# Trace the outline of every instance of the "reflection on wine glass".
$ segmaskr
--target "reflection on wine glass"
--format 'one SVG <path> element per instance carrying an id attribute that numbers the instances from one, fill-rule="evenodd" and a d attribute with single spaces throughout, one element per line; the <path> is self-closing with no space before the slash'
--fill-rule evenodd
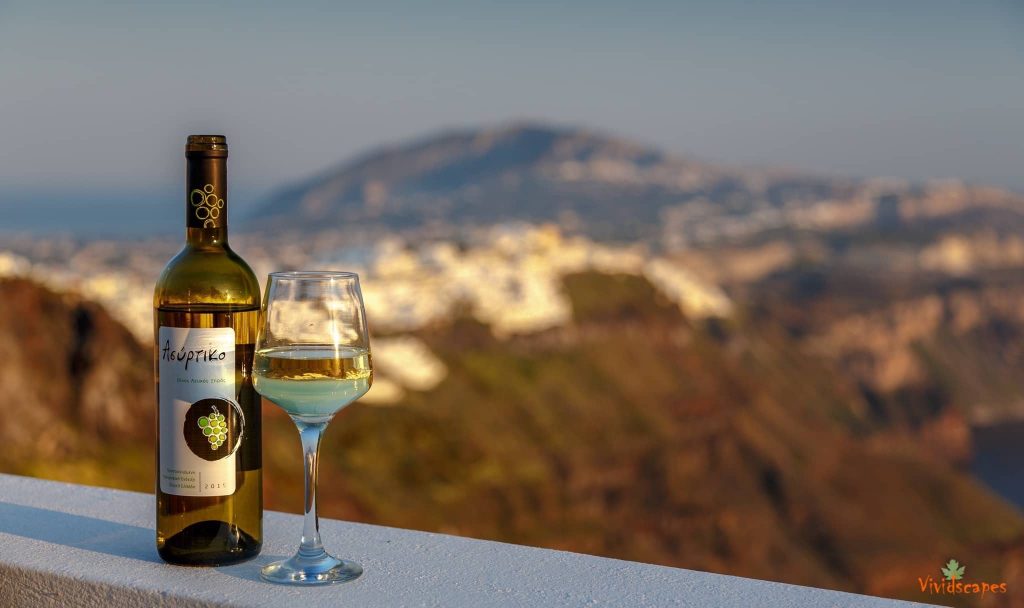
<path id="1" fill-rule="evenodd" d="M 253 377 L 257 391 L 286 411 L 299 429 L 305 464 L 305 515 L 303 531 L 298 551 L 292 558 L 265 566 L 261 572 L 262 578 L 270 582 L 290 584 L 323 584 L 350 581 L 361 575 L 362 569 L 358 563 L 333 557 L 325 551 L 319 536 L 316 493 L 319 442 L 328 423 L 339 410 L 357 400 L 369 390 L 373 375 L 364 307 L 357 274 L 342 272 L 277 272 L 270 275 L 265 296 L 262 321 L 257 338 Z"/>

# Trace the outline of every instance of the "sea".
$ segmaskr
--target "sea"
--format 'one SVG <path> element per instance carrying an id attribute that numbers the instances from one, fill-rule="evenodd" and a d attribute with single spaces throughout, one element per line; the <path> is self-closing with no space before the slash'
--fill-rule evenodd
<path id="1" fill-rule="evenodd" d="M 136 238 L 180 233 L 184 222 L 184 191 L 179 186 L 133 192 L 100 193 L 93 191 L 83 191 L 77 194 L 62 192 L 50 195 L 33 193 L 25 194 L 0 191 L 0 235 L 23 234 L 46 236 L 64 235 L 84 239 Z M 256 208 L 255 202 L 265 192 L 237 189 L 232 193 L 231 216 L 235 226 Z"/>
<path id="2" fill-rule="evenodd" d="M 971 468 L 974 474 L 996 492 L 1020 508 L 1024 508 L 1024 420 L 1019 420 L 972 428 L 975 452 Z"/>

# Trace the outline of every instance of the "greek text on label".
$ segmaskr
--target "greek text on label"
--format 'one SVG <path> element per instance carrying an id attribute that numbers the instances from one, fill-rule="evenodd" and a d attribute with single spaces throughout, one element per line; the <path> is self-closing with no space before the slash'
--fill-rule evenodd
<path id="1" fill-rule="evenodd" d="M 190 362 L 213 362 L 225 360 L 227 353 L 214 348 L 206 349 L 186 350 L 183 344 L 179 349 L 175 350 L 171 348 L 169 339 L 161 350 L 161 359 L 173 362 L 185 362 L 184 368 L 187 370 Z"/>

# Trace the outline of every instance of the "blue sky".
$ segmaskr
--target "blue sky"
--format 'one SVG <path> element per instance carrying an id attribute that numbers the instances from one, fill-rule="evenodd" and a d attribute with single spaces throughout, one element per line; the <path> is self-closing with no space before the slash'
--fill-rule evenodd
<path id="1" fill-rule="evenodd" d="M 384 2 L 349 5 L 343 2 L 108 4 L 80 2 L 0 2 L 0 201 L 11 193 L 107 192 L 114 196 L 181 187 L 183 137 L 192 132 L 224 132 L 231 138 L 233 192 L 252 195 L 335 164 L 371 146 L 396 142 L 444 127 L 486 124 L 524 118 L 595 127 L 682 154 L 741 165 L 777 165 L 847 175 L 957 176 L 1024 189 L 1024 3 L 1007 0 L 836 0 L 664 2 Z"/>

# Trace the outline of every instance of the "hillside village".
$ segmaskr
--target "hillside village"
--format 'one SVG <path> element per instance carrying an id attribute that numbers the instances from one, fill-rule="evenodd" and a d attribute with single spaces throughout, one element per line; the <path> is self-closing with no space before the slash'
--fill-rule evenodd
<path id="1" fill-rule="evenodd" d="M 555 225 L 508 224 L 496 226 L 475 234 L 468 242 L 438 241 L 412 246 L 398 237 L 384 239 L 368 247 L 322 247 L 323 251 L 303 255 L 292 248 L 286 265 L 267 254 L 277 250 L 273 243 L 262 243 L 260 248 L 240 246 L 259 278 L 274 270 L 318 268 L 354 271 L 361 274 L 365 301 L 373 329 L 381 335 L 372 342 L 378 373 L 366 403 L 389 403 L 399 400 L 406 390 L 429 390 L 445 378 L 445 367 L 419 339 L 407 334 L 465 310 L 500 338 L 536 332 L 572 323 L 572 307 L 561 286 L 564 275 L 586 271 L 643 276 L 689 318 L 730 315 L 733 304 L 723 291 L 668 259 L 650 255 L 643 246 L 607 246 L 581 236 L 568 237 Z M 71 253 L 71 265 L 54 260 L 35 261 L 8 251 L 0 253 L 0 276 L 30 277 L 58 291 L 72 291 L 102 304 L 144 344 L 152 340 L 152 289 L 161 260 L 142 263 L 141 257 L 156 257 L 141 247 L 105 241 L 83 244 L 83 251 Z"/>

